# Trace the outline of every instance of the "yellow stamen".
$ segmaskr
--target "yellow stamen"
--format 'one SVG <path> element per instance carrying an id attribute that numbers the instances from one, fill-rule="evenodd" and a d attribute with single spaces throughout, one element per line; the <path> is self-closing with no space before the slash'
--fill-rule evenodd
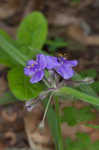
<path id="1" fill-rule="evenodd" d="M 63 57 L 63 54 L 62 53 L 58 53 L 58 56 Z"/>
<path id="2" fill-rule="evenodd" d="M 32 68 L 34 65 L 35 64 L 32 64 Z"/>
<path id="3" fill-rule="evenodd" d="M 36 60 L 35 62 L 34 60 L 34 64 L 37 64 Z"/>

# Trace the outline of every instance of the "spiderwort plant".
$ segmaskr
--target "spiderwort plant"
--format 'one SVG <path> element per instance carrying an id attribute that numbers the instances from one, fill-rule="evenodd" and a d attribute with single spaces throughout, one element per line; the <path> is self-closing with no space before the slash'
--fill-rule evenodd
<path id="1" fill-rule="evenodd" d="M 63 57 L 60 57 L 60 55 L 58 60 L 56 57 L 52 56 L 48 56 L 41 54 L 37 54 L 36 59 L 37 60 L 31 60 L 27 61 L 27 64 L 25 68 L 24 69 L 24 75 L 29 76 L 30 78 L 30 83 L 32 83 L 32 84 L 41 81 L 39 80 L 43 80 L 44 74 L 44 69 L 49 69 L 47 70 L 51 73 L 49 77 L 51 79 L 54 74 L 54 79 L 56 82 L 55 77 L 55 72 L 59 74 L 63 79 L 67 80 L 71 78 L 74 74 L 73 68 L 71 68 L 77 66 L 77 60 L 73 60 L 71 61 L 67 60 Z M 39 98 L 41 99 L 45 97 L 49 94 L 49 92 L 56 90 L 58 87 L 57 88 L 57 83 L 54 82 L 54 84 L 48 83 L 50 82 L 48 81 L 53 82 L 52 80 L 47 80 L 46 78 L 48 85 L 48 90 L 45 91 L 40 94 Z M 30 104 L 31 106 L 31 99 L 29 103 L 28 101 L 25 106 L 27 107 L 27 110 L 32 110 L 33 106 L 33 103 L 32 105 L 31 107 Z M 32 101 L 33 102 L 33 99 Z"/>
<path id="2" fill-rule="evenodd" d="M 8 74 L 8 82 L 10 89 L 17 99 L 25 101 L 27 101 L 26 105 L 25 105 L 30 112 L 36 105 L 39 100 L 40 100 L 45 111 L 43 119 L 43 123 L 47 112 L 47 116 L 48 122 L 51 132 L 55 146 L 56 150 L 64 150 L 61 136 L 60 125 L 59 107 L 57 94 L 61 95 L 62 94 L 66 96 L 69 95 L 69 96 L 73 96 L 78 99 L 88 102 L 94 105 L 99 105 L 99 100 L 96 94 L 89 85 L 85 85 L 78 90 L 72 87 L 72 85 L 67 86 L 67 81 L 73 77 L 74 76 L 74 72 L 73 67 L 77 66 L 77 61 L 75 60 L 70 61 L 65 59 L 64 57 L 59 57 L 59 59 L 53 56 L 49 56 L 48 54 L 44 55 L 44 51 L 41 50 L 43 46 L 46 42 L 47 33 L 48 29 L 46 20 L 42 14 L 38 12 L 34 12 L 25 17 L 24 19 L 20 25 L 18 29 L 16 37 L 16 41 L 13 41 L 4 31 L 0 30 L 0 63 L 5 65 L 10 68 Z M 76 78 L 75 80 L 83 81 L 84 85 L 86 81 L 82 79 L 82 77 L 76 73 Z M 56 110 L 56 113 L 54 113 L 54 109 L 51 107 L 50 102 L 53 98 Z M 66 83 L 65 87 L 63 83 L 60 84 L 61 78 L 65 84 L 66 81 Z M 32 60 L 32 55 L 34 58 L 37 53 L 36 60 Z M 46 69 L 48 73 L 48 78 L 46 75 Z M 47 84 L 45 89 L 45 83 L 44 85 L 42 81 Z M 41 124 L 41 126 L 44 125 L 44 124 Z M 80 84 L 79 82 L 76 84 Z M 27 66 L 26 64 L 27 61 Z M 87 81 L 88 83 L 88 78 Z"/>
<path id="3" fill-rule="evenodd" d="M 72 68 L 73 66 L 74 68 L 77 64 L 77 61 L 75 60 L 71 61 L 67 60 L 66 61 L 64 57 L 59 57 L 59 61 L 56 57 L 52 56 L 47 56 L 42 54 L 38 54 L 36 57 L 36 61 L 32 60 L 29 60 L 27 63 L 26 67 L 24 69 L 24 73 L 25 75 L 30 77 L 30 83 L 33 83 L 31 84 L 38 82 L 43 79 L 44 75 L 44 69 L 47 69 L 51 71 L 52 70 L 56 71 L 63 79 L 67 80 L 71 78 L 74 74 L 74 72 Z M 59 109 L 57 97 L 55 97 L 56 110 L 57 116 L 57 121 L 58 131 L 59 129 L 58 135 L 60 140 L 59 149 L 62 150 L 63 150 L 63 145 L 61 135 L 60 126 L 59 113 Z M 45 118 L 49 105 L 51 101 L 52 95 L 53 97 L 53 91 L 52 93 L 52 94 L 51 94 L 47 105 L 45 111 L 43 118 L 39 126 L 39 128 L 42 127 L 42 123 L 44 128 L 44 122 Z M 33 107 L 33 103 L 31 106 L 30 104 L 28 105 L 29 102 L 27 102 L 25 106 L 27 107 L 27 110 L 31 111 Z M 54 91 L 57 87 L 55 82 L 54 86 L 55 85 L 56 86 L 50 87 L 50 88 L 54 88 L 51 90 Z M 48 91 L 47 95 L 49 93 Z M 49 89 L 49 85 L 48 87 Z"/>
<path id="4" fill-rule="evenodd" d="M 58 60 L 57 57 L 52 56 L 48 56 L 41 54 L 37 54 L 36 59 L 37 60 L 31 60 L 27 61 L 27 64 L 25 68 L 24 69 L 24 75 L 29 76 L 30 78 L 30 83 L 36 83 L 42 80 L 44 76 L 44 69 L 48 69 L 48 72 L 53 73 L 54 77 L 54 79 L 55 81 L 49 80 L 46 79 L 46 80 L 48 84 L 47 84 L 49 89 L 44 92 L 40 94 L 39 98 L 41 99 L 42 95 L 44 95 L 43 97 L 48 95 L 51 90 L 53 91 L 57 89 L 57 85 L 56 81 L 55 76 L 55 73 L 58 73 L 63 79 L 67 80 L 71 78 L 74 74 L 73 68 L 71 68 L 77 66 L 77 60 L 73 60 L 71 61 L 67 60 L 63 57 L 60 57 L 60 55 Z M 27 107 L 27 110 L 32 110 L 33 105 L 32 103 L 32 106 L 30 106 L 28 105 L 28 101 L 25 106 Z M 49 78 L 51 79 L 52 74 L 50 74 Z M 55 83 L 53 84 L 49 83 L 49 81 Z M 31 103 L 31 100 L 30 101 Z"/>

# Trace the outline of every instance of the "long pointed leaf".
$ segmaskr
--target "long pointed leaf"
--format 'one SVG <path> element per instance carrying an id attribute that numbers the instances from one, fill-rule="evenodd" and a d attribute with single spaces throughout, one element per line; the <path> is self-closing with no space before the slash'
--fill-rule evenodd
<path id="1" fill-rule="evenodd" d="M 94 97 L 82 92 L 72 88 L 66 86 L 64 87 L 63 87 L 59 89 L 54 93 L 57 95 L 71 95 L 71 96 L 84 101 L 94 105 L 99 105 L 99 98 L 98 97 Z"/>
<path id="2" fill-rule="evenodd" d="M 19 64 L 25 66 L 25 63 L 28 58 L 21 53 L 16 47 L 9 42 L 1 35 L 0 36 L 0 44 L 1 50 L 3 50 L 7 55 L 8 53 L 8 57 L 9 56 L 15 61 Z"/>

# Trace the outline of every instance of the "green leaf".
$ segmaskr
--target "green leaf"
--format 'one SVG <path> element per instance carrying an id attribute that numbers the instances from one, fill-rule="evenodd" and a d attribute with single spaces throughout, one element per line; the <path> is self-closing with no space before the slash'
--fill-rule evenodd
<path id="1" fill-rule="evenodd" d="M 41 54 L 46 54 L 44 55 L 48 54 L 44 51 L 35 49 L 35 51 L 33 48 L 29 47 L 21 47 L 18 49 L 22 52 L 21 53 L 25 54 L 25 56 L 28 56 L 28 60 L 31 59 L 35 59 L 35 56 L 40 53 Z"/>
<path id="2" fill-rule="evenodd" d="M 39 12 L 34 12 L 32 13 L 26 17 L 24 19 L 21 23 L 18 29 L 17 36 L 17 43 L 18 43 L 20 47 L 29 47 L 33 49 L 33 50 L 40 49 L 41 49 L 45 42 L 47 34 L 47 23 L 44 16 Z"/>
<path id="3" fill-rule="evenodd" d="M 99 148 L 99 140 L 94 142 L 95 143 L 92 143 L 89 136 L 87 135 L 89 134 L 83 133 L 77 133 L 76 136 L 77 137 L 76 140 L 72 141 L 70 138 L 66 138 L 66 142 L 64 143 L 66 143 L 66 147 L 65 150 L 98 150 Z"/>
<path id="4" fill-rule="evenodd" d="M 49 75 L 48 70 L 44 70 L 44 74 L 46 79 L 48 79 Z"/>
<path id="5" fill-rule="evenodd" d="M 15 44 L 15 41 L 11 39 L 7 33 L 1 29 L 0 30 L 0 35 L 1 35 L 8 41 L 13 44 Z"/>
<path id="6" fill-rule="evenodd" d="M 30 59 L 31 57 L 32 59 L 34 55 L 34 58 L 37 53 L 42 53 L 46 54 L 44 52 L 40 50 L 32 51 L 31 48 L 22 47 L 20 48 L 17 47 L 16 44 L 11 43 L 13 42 L 10 42 L 4 37 L 0 34 L 0 52 L 1 56 L 0 54 L 2 61 L 2 63 L 10 67 L 15 67 L 17 65 L 25 66 L 26 65 L 26 61 Z"/>
<path id="7" fill-rule="evenodd" d="M 83 77 L 89 77 L 96 78 L 97 76 L 97 74 L 96 69 L 87 69 L 89 70 L 81 71 L 80 75 Z"/>
<path id="8" fill-rule="evenodd" d="M 91 87 L 98 95 L 99 91 L 99 81 L 97 81 L 91 84 Z"/>
<path id="9" fill-rule="evenodd" d="M 7 93 L 6 91 L 3 95 L 3 96 L 0 97 L 0 105 L 5 105 L 9 103 L 15 103 L 17 100 L 14 96 L 9 90 Z"/>
<path id="10" fill-rule="evenodd" d="M 15 65 L 11 60 L 10 58 L 10 60 L 2 56 L 0 56 L 0 64 L 2 64 L 8 67 L 14 67 Z"/>
<path id="11" fill-rule="evenodd" d="M 95 91 L 94 92 L 93 88 L 90 88 L 92 87 L 86 84 L 84 85 L 85 84 L 81 84 L 81 85 L 77 87 L 79 88 L 76 88 L 83 92 L 89 95 L 97 97 L 97 95 Z M 81 81 L 83 78 L 81 75 L 75 72 L 74 76 L 73 76 L 72 80 L 77 81 Z"/>
<path id="12" fill-rule="evenodd" d="M 76 134 L 77 138 L 77 144 L 76 145 L 80 147 L 78 148 L 84 149 L 89 148 L 91 143 L 90 136 L 89 138 L 88 134 L 82 133 L 78 133 Z"/>
<path id="13" fill-rule="evenodd" d="M 82 1 L 80 0 L 72 0 L 72 3 L 80 3 Z"/>
<path id="14" fill-rule="evenodd" d="M 11 59 L 10 55 L 9 57 L 8 54 L 4 52 L 1 45 L 0 46 L 0 63 L 5 65 L 9 67 L 13 67 L 15 65 L 15 61 Z M 2 30 L 0 30 L 0 35 L 4 38 L 10 43 L 15 45 L 15 42 L 9 37 L 7 33 Z M 2 44 L 4 44 L 3 42 Z"/>
<path id="15" fill-rule="evenodd" d="M 90 147 L 90 150 L 99 150 L 99 140 L 95 141 Z"/>
<path id="16" fill-rule="evenodd" d="M 24 56 L 26 55 L 22 54 L 22 52 L 20 52 L 18 48 L 13 44 L 11 43 L 7 40 L 0 34 L 0 49 L 2 53 L 6 53 L 4 54 L 8 56 L 8 58 L 12 59 L 10 60 L 12 61 L 16 64 L 18 65 L 25 66 L 27 59 L 28 61 L 28 56 Z"/>
<path id="17" fill-rule="evenodd" d="M 85 124 L 85 125 L 94 129 L 99 129 L 99 125 L 87 124 Z"/>
<path id="18" fill-rule="evenodd" d="M 89 106 L 79 109 L 75 108 L 71 106 L 72 107 L 64 107 L 62 111 L 63 111 L 63 113 L 61 117 L 61 121 L 63 122 L 67 122 L 68 124 L 68 125 L 72 126 L 80 122 L 86 121 L 90 121 L 94 119 L 94 114 L 95 113 L 91 112 L 91 107 Z"/>
<path id="19" fill-rule="evenodd" d="M 66 86 L 64 87 L 63 87 L 55 91 L 55 94 L 58 95 L 71 95 L 73 97 L 84 101 L 94 105 L 98 105 L 99 107 L 99 98 L 97 97 L 91 96 L 87 94 L 72 88 Z"/>
<path id="20" fill-rule="evenodd" d="M 69 44 L 66 42 L 65 42 L 63 38 L 60 38 L 56 37 L 55 40 L 47 40 L 46 43 L 48 46 L 49 53 L 50 52 L 52 52 L 57 51 L 55 50 L 61 47 L 65 47 Z"/>
<path id="21" fill-rule="evenodd" d="M 78 86 L 78 88 L 77 89 L 89 95 L 96 97 L 98 96 L 95 90 L 94 91 L 94 87 L 93 89 L 91 85 L 90 86 L 88 85 L 83 85 L 85 84 Z M 83 79 L 81 75 L 76 72 L 75 73 L 72 79 L 72 80 L 76 80 L 79 81 Z M 96 109 L 99 110 L 99 106 L 95 106 Z"/>
<path id="22" fill-rule="evenodd" d="M 21 67 L 16 67 L 18 68 L 13 68 L 10 72 L 9 70 L 8 76 L 8 80 L 9 86 L 12 92 L 18 99 L 23 100 L 29 100 L 29 99 L 37 97 L 44 88 L 41 83 L 31 84 L 29 81 L 29 77 L 25 76 L 24 73 L 24 69 Z"/>

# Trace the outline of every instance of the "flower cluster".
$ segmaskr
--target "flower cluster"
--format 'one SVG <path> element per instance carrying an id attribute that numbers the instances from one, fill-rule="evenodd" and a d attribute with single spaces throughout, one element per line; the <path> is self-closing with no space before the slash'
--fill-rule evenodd
<path id="1" fill-rule="evenodd" d="M 39 82 L 43 77 L 44 75 L 44 69 L 47 68 L 48 70 L 52 70 L 53 69 L 61 76 L 65 79 L 69 79 L 70 78 L 74 75 L 74 71 L 73 71 L 72 67 L 75 67 L 77 65 L 77 61 L 75 60 L 70 61 L 65 59 L 64 57 L 60 57 L 59 55 L 59 61 L 56 57 L 52 56 L 46 56 L 42 54 L 38 54 L 36 57 L 36 58 L 35 62 L 34 60 L 29 60 L 27 63 L 26 67 L 24 69 L 24 73 L 26 76 L 30 76 L 30 82 L 33 83 Z"/>

